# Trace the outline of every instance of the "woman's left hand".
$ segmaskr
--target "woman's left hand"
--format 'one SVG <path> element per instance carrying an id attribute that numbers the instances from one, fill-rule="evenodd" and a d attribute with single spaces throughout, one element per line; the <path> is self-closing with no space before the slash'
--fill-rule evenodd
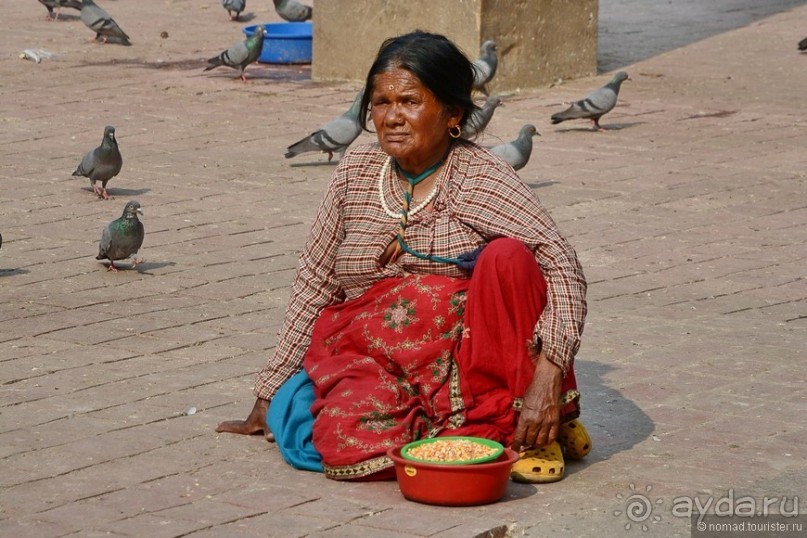
<path id="1" fill-rule="evenodd" d="M 541 353 L 538 359 L 532 382 L 526 392 L 511 447 L 514 451 L 547 445 L 556 439 L 560 422 L 560 403 L 562 376 L 562 372 L 560 368 L 551 362 Z"/>

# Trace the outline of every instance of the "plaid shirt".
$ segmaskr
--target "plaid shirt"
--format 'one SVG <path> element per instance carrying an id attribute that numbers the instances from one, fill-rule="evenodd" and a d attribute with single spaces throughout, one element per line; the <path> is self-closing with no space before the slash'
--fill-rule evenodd
<path id="1" fill-rule="evenodd" d="M 379 280 L 411 273 L 431 273 L 466 278 L 468 274 L 451 264 L 436 263 L 405 254 L 385 266 L 380 265 L 379 259 L 398 231 L 399 219 L 387 214 L 380 203 L 379 187 L 388 207 L 395 211 L 403 205 L 403 192 L 393 166 L 389 167 L 385 178 L 379 178 L 383 165 L 389 158 L 376 143 L 358 147 L 345 155 L 335 170 L 312 227 L 312 233 L 301 255 L 289 302 L 274 354 L 257 376 L 254 392 L 258 397 L 270 399 L 287 379 L 299 371 L 309 345 L 314 323 L 325 307 L 359 296 Z M 424 210 L 409 218 L 406 230 L 406 242 L 413 249 L 422 253 L 444 257 L 456 257 L 498 237 L 519 239 L 533 251 L 547 281 L 548 303 L 536 325 L 534 334 L 547 358 L 567 372 L 579 347 L 586 311 L 586 282 L 576 255 L 538 199 L 509 166 L 483 148 L 468 141 L 454 144 L 438 176 L 439 188 L 431 211 Z"/>

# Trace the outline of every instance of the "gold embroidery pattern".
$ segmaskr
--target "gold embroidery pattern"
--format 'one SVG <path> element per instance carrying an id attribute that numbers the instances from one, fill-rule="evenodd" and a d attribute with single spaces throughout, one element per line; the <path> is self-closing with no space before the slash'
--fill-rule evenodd
<path id="1" fill-rule="evenodd" d="M 459 370 L 453 358 L 452 358 L 450 367 L 449 378 L 449 398 L 451 409 L 455 413 L 464 409 L 465 407 L 464 401 L 461 392 Z M 464 415 L 461 420 L 464 421 Z"/>
<path id="2" fill-rule="evenodd" d="M 344 466 L 335 466 L 323 465 L 324 472 L 327 477 L 336 480 L 349 480 L 364 477 L 394 466 L 394 462 L 386 455 L 381 457 L 373 458 L 356 464 Z"/>

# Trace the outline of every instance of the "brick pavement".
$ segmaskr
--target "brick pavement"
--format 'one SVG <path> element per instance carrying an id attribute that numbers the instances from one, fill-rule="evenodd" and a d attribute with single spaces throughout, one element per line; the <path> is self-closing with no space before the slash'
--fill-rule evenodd
<path id="1" fill-rule="evenodd" d="M 33 1 L 5 9 L 0 62 L 0 230 L 5 240 L 0 255 L 0 373 L 0 536 L 432 536 L 689 535 L 689 520 L 672 516 L 673 499 L 683 496 L 803 496 L 807 479 L 805 436 L 805 242 L 807 238 L 804 89 L 807 85 L 807 56 L 795 52 L 807 19 L 807 7 L 800 7 L 629 66 L 620 106 L 602 122 L 613 129 L 604 135 L 587 132 L 584 124 L 549 125 L 549 115 L 608 76 L 508 96 L 481 142 L 491 145 L 510 138 L 528 121 L 541 131 L 532 161 L 521 171 L 578 249 L 590 283 L 590 314 L 578 365 L 586 422 L 597 446 L 586 462 L 571 464 L 563 482 L 545 486 L 510 485 L 504 502 L 477 508 L 438 508 L 406 502 L 394 483 L 344 484 L 287 468 L 272 444 L 212 432 L 219 420 L 242 417 L 251 407 L 253 374 L 272 349 L 299 250 L 332 167 L 321 156 L 281 157 L 287 145 L 347 108 L 358 86 L 310 82 L 307 68 L 252 67 L 250 85 L 242 85 L 224 68 L 202 75 L 204 60 L 240 38 L 241 24 L 228 22 L 217 1 L 170 0 L 149 17 L 138 1 L 105 4 L 134 42 L 130 48 L 87 44 L 88 31 L 69 10 L 65 22 L 47 23 L 41 6 Z M 146 233 L 141 270 L 108 274 L 94 258 L 100 230 L 133 197 L 143 204 Z M 110 184 L 113 201 L 96 201 L 85 180 L 69 177 L 84 152 L 96 145 L 106 124 L 116 125 L 125 168 Z M 637 492 L 659 502 L 646 522 L 627 519 L 625 498 Z M 17 50 L 38 46 L 61 54 L 38 65 L 16 59 Z M 257 21 L 277 20 L 268 3 L 250 7 Z"/>

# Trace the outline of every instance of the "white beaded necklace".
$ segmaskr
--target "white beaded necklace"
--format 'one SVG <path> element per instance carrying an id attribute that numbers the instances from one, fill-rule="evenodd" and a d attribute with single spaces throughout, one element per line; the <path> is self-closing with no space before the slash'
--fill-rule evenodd
<path id="1" fill-rule="evenodd" d="M 395 212 L 390 209 L 386 201 L 384 194 L 383 184 L 393 158 L 389 157 L 382 167 L 379 177 L 378 184 L 379 199 L 383 209 L 388 216 L 396 220 L 401 218 L 401 211 Z M 408 217 L 412 217 L 428 206 L 437 194 L 439 184 L 436 180 L 433 187 L 426 197 L 416 207 L 411 207 L 408 213 Z"/>

